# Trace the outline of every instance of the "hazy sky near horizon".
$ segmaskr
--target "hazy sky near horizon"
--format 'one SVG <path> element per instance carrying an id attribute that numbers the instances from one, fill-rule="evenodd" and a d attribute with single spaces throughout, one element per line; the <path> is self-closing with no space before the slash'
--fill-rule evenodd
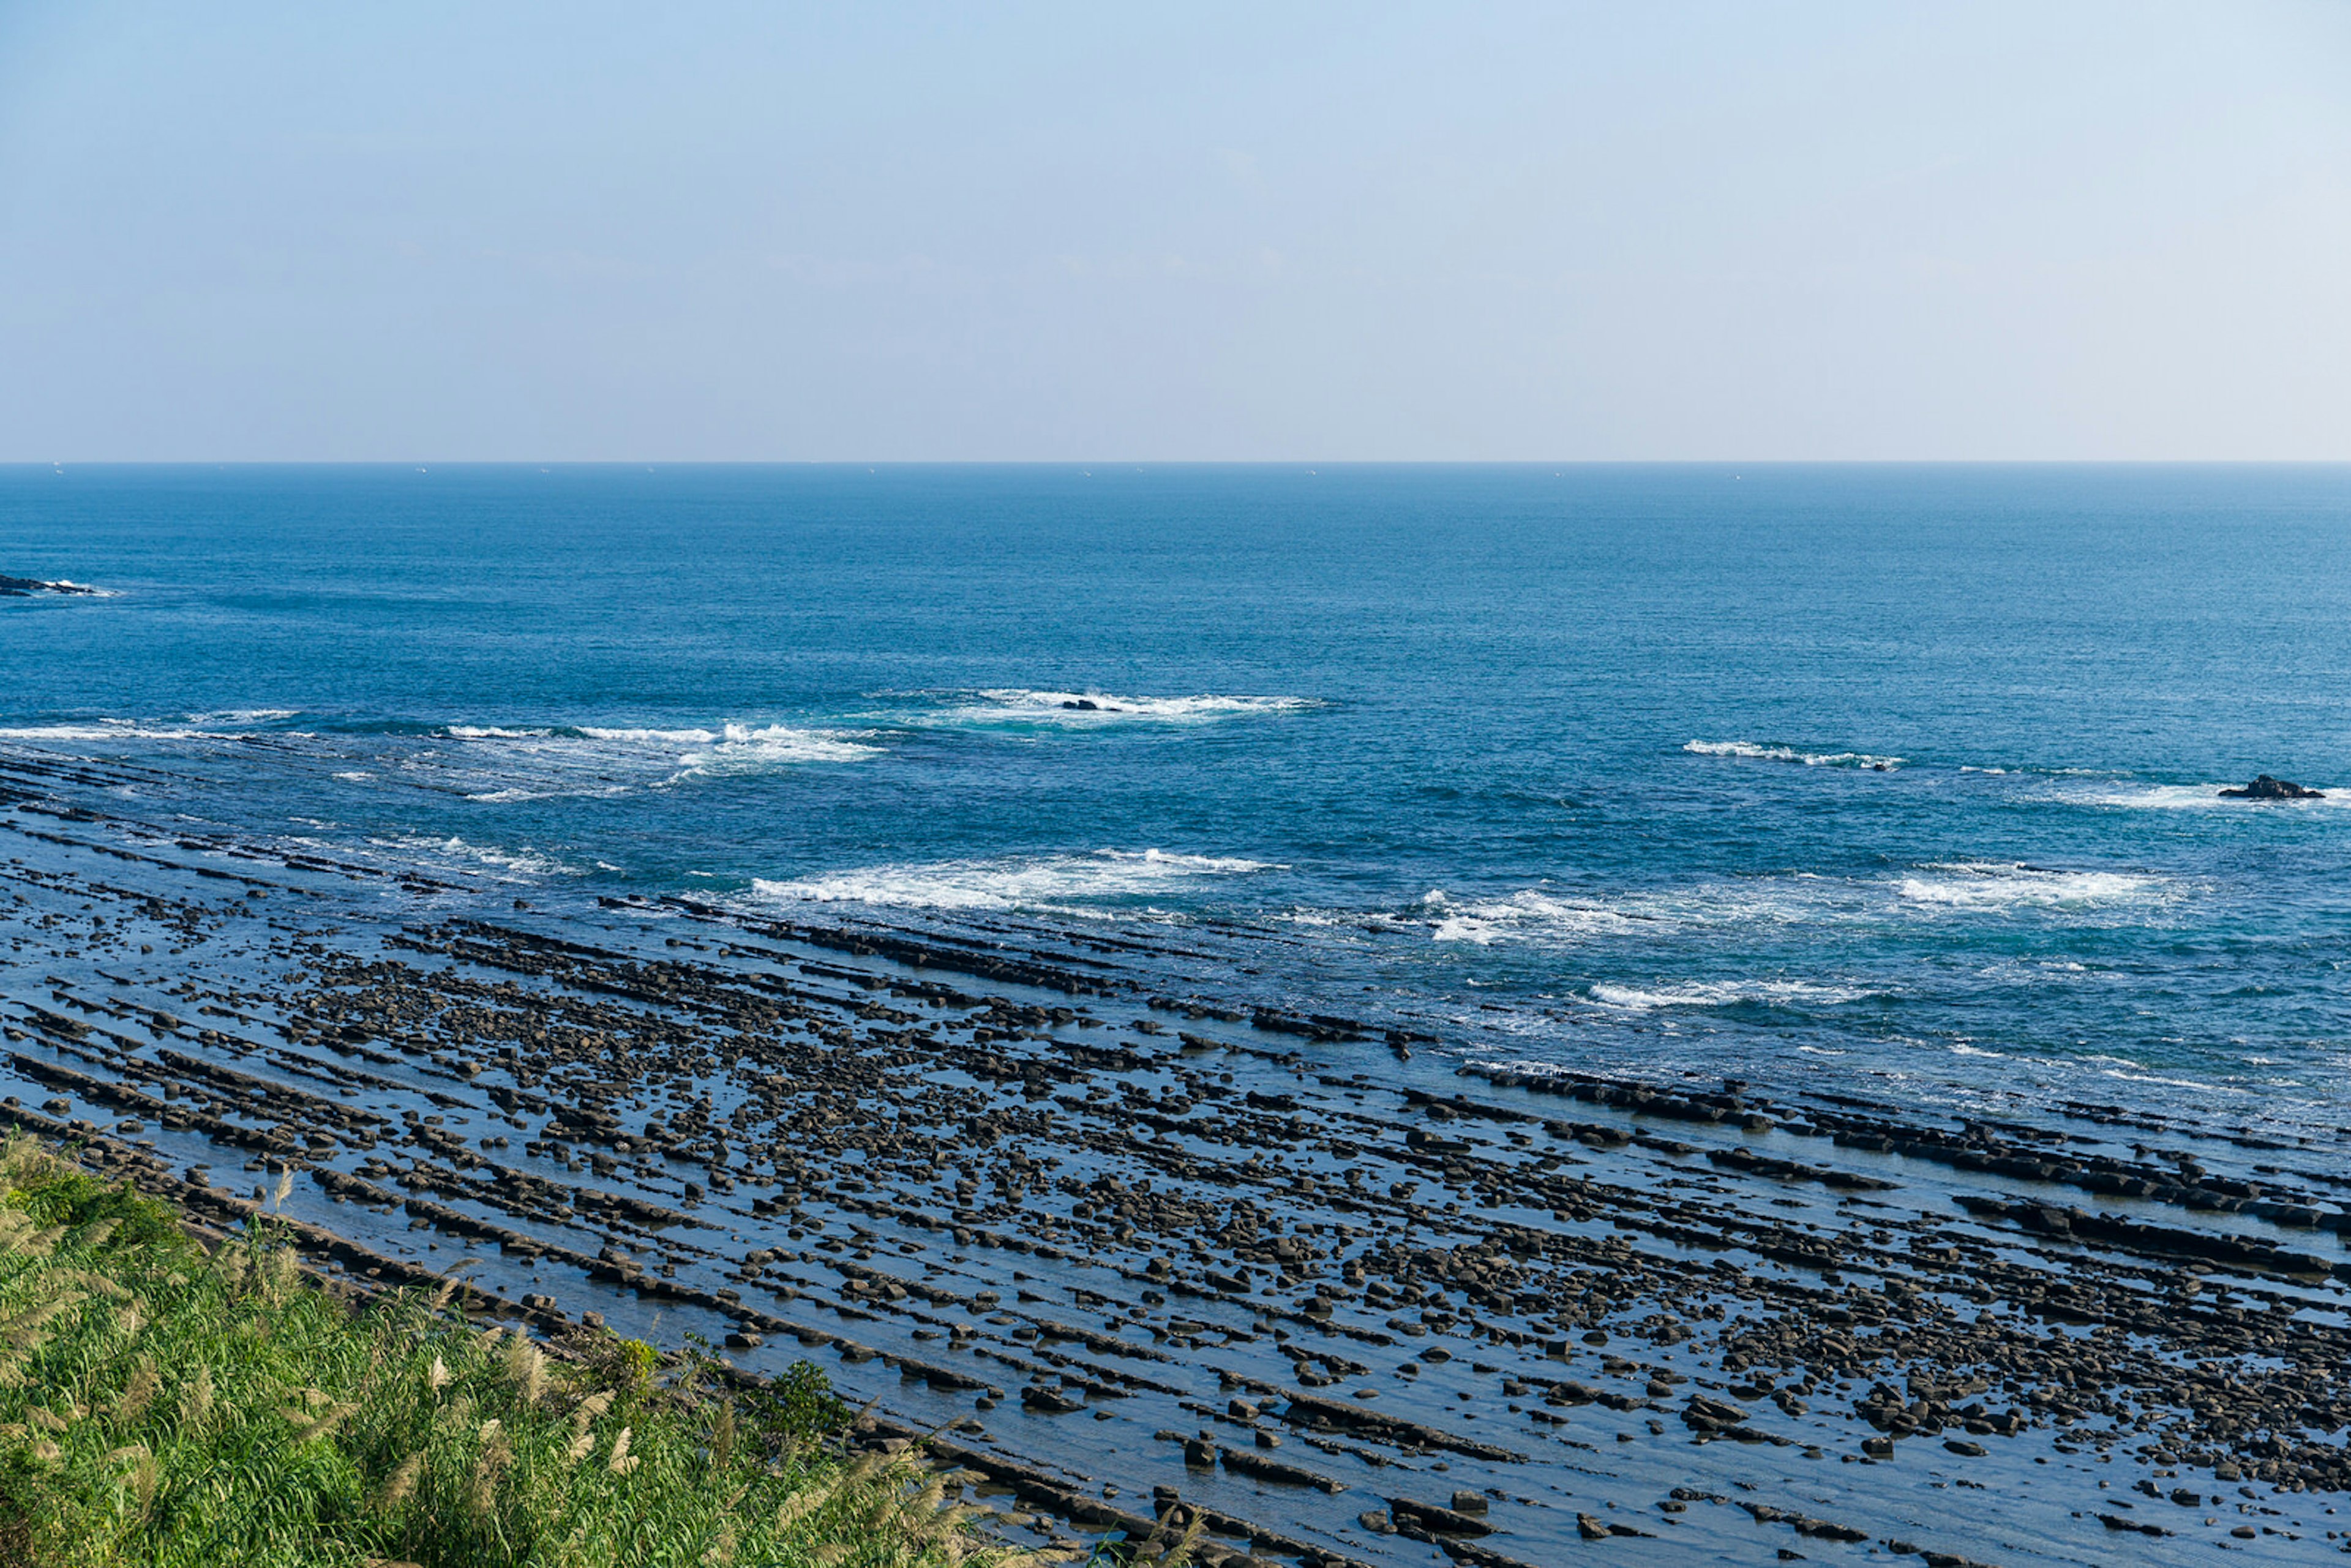
<path id="1" fill-rule="evenodd" d="M 2327 3 L 1833 4 L 964 5 L 0 4 L 0 459 L 994 459 L 2351 458 L 2351 6 Z"/>

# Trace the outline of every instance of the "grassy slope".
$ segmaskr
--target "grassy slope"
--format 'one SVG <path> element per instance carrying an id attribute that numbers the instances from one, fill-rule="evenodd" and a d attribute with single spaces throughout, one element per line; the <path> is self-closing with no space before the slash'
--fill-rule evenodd
<path id="1" fill-rule="evenodd" d="M 357 1311 L 313 1283 L 265 1223 L 210 1252 L 185 1239 L 169 1210 L 95 1180 L 24 1137 L 0 1145 L 0 1565 L 137 1564 L 143 1568 L 415 1563 L 433 1568 L 614 1564 L 1006 1564 L 941 1498 L 941 1481 L 904 1461 L 848 1463 L 820 1435 L 846 1416 L 810 1369 L 755 1406 L 694 1387 L 695 1368 L 659 1387 L 650 1348 L 605 1336 L 580 1361 L 550 1361 L 526 1339 L 475 1329 L 438 1303 L 405 1295 Z"/>

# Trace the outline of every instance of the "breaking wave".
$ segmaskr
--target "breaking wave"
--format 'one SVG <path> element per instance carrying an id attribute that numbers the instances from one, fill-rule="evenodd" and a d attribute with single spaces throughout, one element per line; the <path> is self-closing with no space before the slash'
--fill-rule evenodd
<path id="1" fill-rule="evenodd" d="M 1155 697 L 1121 695 L 1095 691 L 1071 691 L 992 687 L 973 692 L 937 694 L 948 705 L 914 716 L 913 722 L 968 726 L 1040 725 L 1090 727 L 1131 723 L 1195 725 L 1238 717 L 1295 712 L 1324 706 L 1315 699 L 1276 695 L 1200 695 Z"/>
<path id="2" fill-rule="evenodd" d="M 2184 785 L 2108 783 L 2095 788 L 2062 790 L 2058 798 L 2074 804 L 2130 810 L 2219 810 L 2271 811 L 2282 809 L 2351 807 L 2351 790 L 2326 789 L 2322 799 L 2279 801 L 2251 801 L 2221 798 L 2222 789 L 2241 788 L 2244 780 Z"/>
<path id="3" fill-rule="evenodd" d="M 1457 898 L 1440 890 L 1425 895 L 1413 917 L 1428 927 L 1433 942 L 1489 946 L 1503 943 L 1566 946 L 1625 939 L 1660 941 L 1761 928 L 1836 927 L 1851 933 L 1892 930 L 1926 914 L 1995 917 L 2032 911 L 2100 925 L 2171 905 L 2193 891 L 2175 881 L 2147 873 L 2052 868 L 2018 862 L 1956 862 L 1921 864 L 1896 878 L 1834 877 L 1804 873 L 1704 882 L 1681 887 L 1577 896 L 1538 887 L 1499 897 Z"/>
<path id="4" fill-rule="evenodd" d="M 463 789 L 467 798 L 481 802 L 510 802 L 555 797 L 610 796 L 646 788 L 666 788 L 699 778 L 748 775 L 793 765 L 852 762 L 881 754 L 883 748 L 862 737 L 866 733 L 726 723 L 714 728 L 628 728 L 589 727 L 517 727 L 451 725 L 440 733 L 463 746 L 455 760 L 462 769 L 479 771 L 484 788 Z"/>
<path id="5" fill-rule="evenodd" d="M 80 745 L 155 741 L 239 740 L 248 738 L 249 731 L 203 727 L 203 720 L 234 721 L 235 716 L 199 716 L 198 719 L 172 722 L 106 719 L 0 727 L 0 740 L 37 744 Z"/>
<path id="6" fill-rule="evenodd" d="M 1858 1000 L 1875 993 L 1865 988 L 1825 985 L 1798 980 L 1737 980 L 1667 985 L 1646 988 L 1601 983 L 1590 986 L 1588 993 L 1593 1001 L 1624 1010 L 1646 1011 L 1662 1009 L 1709 1009 L 1757 1003 L 1782 1007 L 1829 1007 Z"/>
<path id="7" fill-rule="evenodd" d="M 2095 871 L 2072 871 L 2019 863 L 1961 862 L 1926 865 L 1895 883 L 1899 896 L 1909 904 L 1952 909 L 2001 912 L 2028 909 L 2085 910 L 2095 906 L 2144 902 L 2174 896 L 2175 889 L 2162 878 L 2142 873 Z"/>
<path id="8" fill-rule="evenodd" d="M 1189 855 L 1152 849 L 1137 852 L 1113 850 L 1050 856 L 957 860 L 919 864 L 885 864 L 796 880 L 753 879 L 752 894 L 768 903 L 854 903 L 883 906 L 961 911 L 1036 910 L 1083 914 L 1102 904 L 1127 904 L 1211 878 L 1280 869 L 1264 862 L 1238 858 Z"/>
<path id="9" fill-rule="evenodd" d="M 1903 765 L 1906 758 L 1850 751 L 1816 752 L 1785 745 L 1755 743 L 1741 740 L 1712 741 L 1692 739 L 1681 748 L 1690 754 L 1793 763 L 1810 767 L 1843 768 L 1865 770 L 1889 771 Z"/>
<path id="10" fill-rule="evenodd" d="M 581 868 L 528 846 L 511 850 L 472 842 L 456 836 L 405 835 L 398 837 L 369 839 L 368 843 L 376 849 L 399 851 L 403 858 L 445 868 L 470 871 L 486 866 L 497 880 L 537 879 L 583 874 Z"/>
<path id="11" fill-rule="evenodd" d="M 1541 939 L 1570 941 L 1653 927 L 1657 916 L 1529 890 L 1499 899 L 1458 903 L 1441 891 L 1431 892 L 1421 900 L 1425 915 L 1432 922 L 1432 940 L 1489 946 L 1499 941 Z"/>

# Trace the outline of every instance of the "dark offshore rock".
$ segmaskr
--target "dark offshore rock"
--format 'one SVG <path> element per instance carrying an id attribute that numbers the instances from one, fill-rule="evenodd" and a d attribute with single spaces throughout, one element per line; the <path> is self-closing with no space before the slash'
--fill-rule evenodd
<path id="1" fill-rule="evenodd" d="M 2323 799 L 2325 792 L 2262 774 L 2247 786 L 2221 789 L 2219 793 L 2220 798 L 2270 800 Z"/>
<path id="2" fill-rule="evenodd" d="M 96 590 L 88 586 L 62 580 L 53 581 L 0 575 L 0 597 L 28 597 L 35 593 L 44 592 L 68 595 L 87 595 L 95 593 Z"/>

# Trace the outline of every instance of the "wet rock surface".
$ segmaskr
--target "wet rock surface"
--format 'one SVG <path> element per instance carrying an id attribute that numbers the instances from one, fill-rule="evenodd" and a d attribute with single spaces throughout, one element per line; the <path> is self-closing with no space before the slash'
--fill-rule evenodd
<path id="1" fill-rule="evenodd" d="M 1849 1095 L 1774 1098 L 1719 1080 L 1646 1083 L 1483 1062 L 1347 1019 L 1167 995 L 1123 954 L 1151 935 L 1008 928 L 994 945 L 869 927 L 758 921 L 683 900 L 528 910 L 469 888 L 61 804 L 74 764 L 0 761 L 1 1117 L 56 1137 L 228 1224 L 287 1168 L 312 1254 L 360 1289 L 412 1283 L 470 1266 L 474 1304 L 553 1331 L 585 1312 L 662 1343 L 699 1333 L 751 1377 L 814 1358 L 893 1442 L 925 1433 L 1006 1510 L 1067 1541 L 1199 1516 L 1213 1562 L 1544 1563 L 1591 1552 L 1661 1563 L 1905 1554 L 1940 1563 L 2202 1560 L 2216 1547 L 2287 1562 L 2341 1547 L 2335 1495 L 2351 1479 L 2343 1149 L 2086 1103 L 1960 1121 Z"/>
<path id="2" fill-rule="evenodd" d="M 89 586 L 63 580 L 47 580 L 10 576 L 0 574 L 0 597 L 26 597 L 44 593 L 64 595 L 94 595 L 98 590 Z"/>
<path id="3" fill-rule="evenodd" d="M 2324 791 L 2262 774 L 2246 786 L 2223 789 L 2218 792 L 2220 798 L 2270 800 L 2314 800 L 2325 798 Z"/>

